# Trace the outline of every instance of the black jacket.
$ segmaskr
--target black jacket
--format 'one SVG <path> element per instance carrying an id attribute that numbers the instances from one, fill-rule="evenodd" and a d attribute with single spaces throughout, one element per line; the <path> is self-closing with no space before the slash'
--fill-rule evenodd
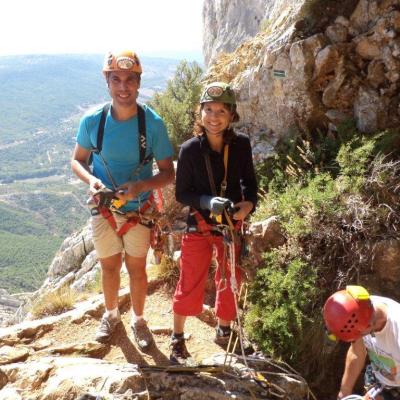
<path id="1" fill-rule="evenodd" d="M 212 150 L 205 135 L 198 137 L 193 137 L 182 144 L 178 159 L 176 178 L 176 200 L 181 203 L 199 211 L 208 223 L 212 225 L 213 221 L 209 217 L 210 211 L 200 209 L 200 195 L 212 195 L 204 157 L 204 152 L 209 152 L 211 164 L 218 197 L 220 194 L 220 189 L 224 174 L 223 152 L 219 153 Z M 235 203 L 245 200 L 250 201 L 256 206 L 257 198 L 257 184 L 255 176 L 250 142 L 248 137 L 242 134 L 235 134 L 231 139 L 229 145 L 227 184 L 225 196 Z M 188 225 L 196 225 L 196 221 L 194 217 L 189 215 L 187 221 Z"/>

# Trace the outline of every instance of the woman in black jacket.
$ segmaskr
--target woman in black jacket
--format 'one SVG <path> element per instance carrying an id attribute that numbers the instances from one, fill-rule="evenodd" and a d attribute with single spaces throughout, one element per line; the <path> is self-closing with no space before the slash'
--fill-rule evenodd
<path id="1" fill-rule="evenodd" d="M 182 144 L 178 160 L 176 179 L 176 200 L 191 207 L 187 220 L 187 230 L 182 241 L 180 269 L 180 278 L 173 298 L 174 330 L 172 337 L 171 361 L 181 363 L 190 356 L 186 348 L 184 338 L 184 325 L 187 316 L 195 316 L 202 312 L 206 280 L 215 247 L 218 267 L 214 278 L 217 290 L 215 309 L 218 320 L 215 342 L 226 346 L 230 335 L 230 322 L 236 318 L 235 304 L 230 284 L 230 267 L 220 226 L 232 222 L 231 228 L 237 228 L 255 207 L 257 199 L 257 185 L 254 172 L 250 142 L 247 136 L 235 133 L 230 124 L 239 121 L 239 116 L 236 110 L 235 94 L 228 84 L 221 82 L 213 82 L 206 87 L 200 99 L 200 115 L 194 126 L 194 137 Z M 240 284 L 240 270 L 235 268 L 236 279 Z"/>

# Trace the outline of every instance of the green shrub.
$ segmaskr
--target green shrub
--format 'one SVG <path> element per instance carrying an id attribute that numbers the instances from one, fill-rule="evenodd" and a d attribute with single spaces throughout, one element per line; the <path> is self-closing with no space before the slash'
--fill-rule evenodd
<path id="1" fill-rule="evenodd" d="M 317 132 L 299 139 L 290 138 L 280 144 L 276 155 L 257 168 L 265 174 L 259 180 L 262 184 L 262 193 L 258 208 L 253 216 L 254 220 L 264 219 L 272 215 L 278 215 L 287 243 L 265 255 L 249 293 L 250 304 L 246 322 L 246 330 L 261 349 L 277 357 L 281 357 L 303 372 L 312 383 L 328 360 L 323 352 L 324 345 L 323 322 L 321 316 L 322 304 L 332 291 L 349 283 L 373 285 L 372 268 L 377 242 L 388 239 L 400 239 L 400 205 L 398 201 L 400 182 L 400 169 L 399 152 L 395 144 L 399 142 L 399 133 L 386 131 L 373 135 L 365 135 L 356 131 L 353 123 L 349 121 L 340 127 L 334 137 Z M 386 288 L 389 298 L 399 288 Z"/>
<path id="2" fill-rule="evenodd" d="M 263 351 L 271 355 L 283 357 L 287 360 L 292 360 L 297 354 L 299 346 L 302 340 L 305 326 L 314 322 L 308 315 L 310 307 L 313 303 L 316 295 L 316 272 L 312 266 L 299 258 L 288 260 L 282 259 L 280 252 L 276 251 L 266 255 L 264 267 L 258 271 L 256 278 L 250 292 L 250 300 L 255 304 L 246 317 L 246 328 L 250 335 L 260 346 Z"/>
<path id="3" fill-rule="evenodd" d="M 261 203 L 253 218 L 257 220 L 263 219 L 271 215 L 279 215 L 282 225 L 289 236 L 298 237 L 308 234 L 313 228 L 313 219 L 317 218 L 320 213 L 331 215 L 340 211 L 340 204 L 336 201 L 339 195 L 335 182 L 329 174 L 324 173 L 314 176 L 307 174 L 303 182 L 294 181 L 287 186 L 282 192 L 277 192 L 272 189 Z"/>
<path id="4" fill-rule="evenodd" d="M 186 61 L 182 61 L 178 66 L 173 78 L 168 81 L 166 90 L 164 92 L 155 94 L 154 98 L 149 103 L 163 119 L 167 128 L 176 152 L 181 143 L 191 137 L 194 123 L 196 116 L 196 108 L 198 104 L 201 90 L 201 80 L 203 71 L 196 62 L 190 63 Z"/>

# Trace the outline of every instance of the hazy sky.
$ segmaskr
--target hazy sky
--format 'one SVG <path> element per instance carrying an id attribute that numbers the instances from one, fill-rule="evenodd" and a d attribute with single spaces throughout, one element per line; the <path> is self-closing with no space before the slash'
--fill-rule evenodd
<path id="1" fill-rule="evenodd" d="M 41 0 L 11 0 L 0 3 L 0 55 L 43 53 L 103 53 L 113 48 L 131 48 L 139 54 L 167 55 L 171 53 L 194 52 L 201 53 L 202 43 L 202 0 Z"/>

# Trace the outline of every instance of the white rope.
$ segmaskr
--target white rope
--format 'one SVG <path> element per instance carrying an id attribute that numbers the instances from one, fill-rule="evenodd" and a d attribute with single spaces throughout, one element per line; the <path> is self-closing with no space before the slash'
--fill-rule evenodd
<path id="1" fill-rule="evenodd" d="M 230 282 L 231 288 L 233 295 L 236 313 L 240 345 L 244 363 L 247 369 L 250 371 L 244 350 L 243 334 L 243 330 L 240 318 L 239 308 L 238 304 L 239 290 L 237 281 L 236 276 L 236 251 L 235 246 L 234 235 L 233 230 L 231 233 L 231 237 L 228 243 L 229 256 L 230 268 Z"/>

